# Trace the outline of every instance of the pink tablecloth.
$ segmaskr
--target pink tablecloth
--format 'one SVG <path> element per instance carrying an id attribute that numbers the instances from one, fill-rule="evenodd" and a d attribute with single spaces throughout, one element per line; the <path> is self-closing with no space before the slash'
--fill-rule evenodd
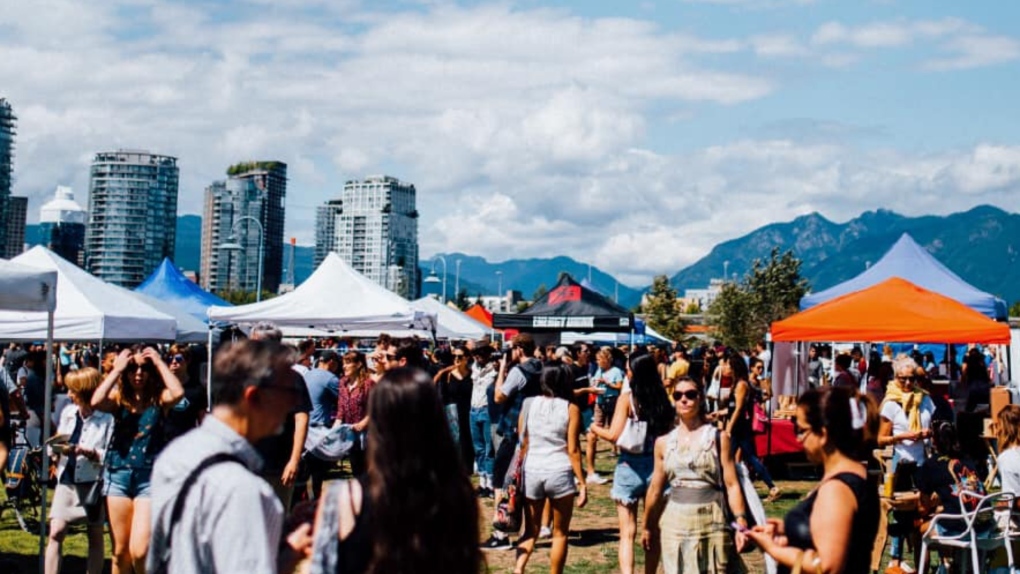
<path id="1" fill-rule="evenodd" d="M 756 435 L 756 448 L 759 456 L 778 455 L 796 453 L 803 451 L 801 443 L 796 439 L 794 422 L 787 419 L 773 419 L 771 423 L 771 439 L 769 433 Z"/>

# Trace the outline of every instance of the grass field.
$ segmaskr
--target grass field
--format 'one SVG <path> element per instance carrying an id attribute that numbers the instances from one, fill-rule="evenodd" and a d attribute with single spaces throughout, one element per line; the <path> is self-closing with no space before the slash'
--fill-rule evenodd
<path id="1" fill-rule="evenodd" d="M 611 484 L 592 486 L 589 493 L 589 504 L 583 509 L 575 511 L 572 522 L 566 572 L 570 574 L 591 574 L 617 571 L 618 527 L 615 506 L 609 495 Z M 8 510 L 0 514 L 0 574 L 27 574 L 38 570 L 38 536 L 21 531 L 12 513 Z M 83 526 L 73 527 L 64 544 L 64 573 L 84 572 L 87 546 Z M 816 482 L 777 481 L 784 491 L 783 497 L 774 503 L 765 505 L 769 516 L 782 517 Z M 489 572 L 499 574 L 512 572 L 514 551 L 492 551 L 485 554 Z M 529 572 L 548 572 L 549 541 L 540 541 L 527 568 Z M 480 535 L 483 539 L 489 535 L 488 521 L 491 517 L 491 501 L 484 501 L 481 506 L 482 527 Z M 607 454 L 599 457 L 597 466 L 603 475 L 611 476 L 615 459 Z M 744 555 L 752 572 L 763 572 L 760 552 Z M 635 557 L 638 564 L 643 564 L 644 556 L 638 543 Z M 108 546 L 106 554 L 110 557 L 110 550 Z"/>

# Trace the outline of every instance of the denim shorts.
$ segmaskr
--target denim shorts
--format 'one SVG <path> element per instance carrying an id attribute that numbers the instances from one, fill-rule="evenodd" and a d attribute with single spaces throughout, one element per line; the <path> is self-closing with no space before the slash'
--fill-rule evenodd
<path id="1" fill-rule="evenodd" d="M 621 451 L 614 474 L 613 483 L 610 496 L 613 500 L 626 505 L 633 504 L 644 498 L 654 470 L 654 453 L 636 455 Z"/>
<path id="2" fill-rule="evenodd" d="M 105 477 L 104 495 L 109 497 L 138 498 L 150 498 L 152 467 L 146 468 L 135 468 L 107 469 Z"/>
<path id="3" fill-rule="evenodd" d="M 525 486 L 524 491 L 525 497 L 530 500 L 550 499 L 554 500 L 575 494 L 577 490 L 572 469 L 559 472 L 525 472 L 524 479 Z"/>
<path id="4" fill-rule="evenodd" d="M 581 429 L 583 433 L 587 433 L 589 428 L 591 427 L 594 421 L 594 409 L 591 405 L 581 410 L 582 424 Z"/>

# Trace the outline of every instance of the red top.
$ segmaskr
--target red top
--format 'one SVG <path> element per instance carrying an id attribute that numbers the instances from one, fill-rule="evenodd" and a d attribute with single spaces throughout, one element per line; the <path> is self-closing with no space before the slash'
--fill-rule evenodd
<path id="1" fill-rule="evenodd" d="M 370 392 L 375 383 L 371 378 L 367 378 L 363 384 L 355 386 L 352 390 L 347 376 L 340 379 L 336 419 L 344 424 L 354 424 L 362 420 L 367 415 L 368 397 Z"/>

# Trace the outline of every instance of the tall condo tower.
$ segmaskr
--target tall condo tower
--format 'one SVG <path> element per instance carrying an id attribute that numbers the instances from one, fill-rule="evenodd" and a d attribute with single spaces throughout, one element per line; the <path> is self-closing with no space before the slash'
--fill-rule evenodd
<path id="1" fill-rule="evenodd" d="M 273 293 L 278 291 L 282 278 L 285 205 L 287 178 L 287 164 L 277 161 L 253 161 L 235 164 L 227 169 L 228 180 L 215 182 L 206 188 L 203 215 L 201 282 L 206 289 L 215 292 L 228 290 L 257 291 L 258 281 L 260 239 L 263 249 L 261 290 Z"/>
<path id="2" fill-rule="evenodd" d="M 416 209 L 416 190 L 414 185 L 388 176 L 369 176 L 363 181 L 346 181 L 341 199 L 343 208 L 335 221 L 335 251 L 354 268 L 385 287 L 408 299 L 417 298 L 419 289 L 418 250 L 418 213 Z"/>
<path id="3" fill-rule="evenodd" d="M 314 255 L 314 267 L 317 268 L 324 260 L 330 251 L 336 251 L 336 234 L 337 222 L 343 210 L 343 201 L 339 199 L 333 199 L 317 207 L 315 235 L 316 239 Z"/>
<path id="4" fill-rule="evenodd" d="M 72 189 L 64 186 L 58 186 L 53 199 L 41 206 L 39 220 L 46 247 L 63 258 L 79 266 L 84 264 L 84 247 L 86 223 L 86 210 L 75 201 Z"/>
<path id="5" fill-rule="evenodd" d="M 136 287 L 160 264 L 163 258 L 174 256 L 179 172 L 176 158 L 138 150 L 119 150 L 114 152 L 102 152 L 95 155 L 90 171 L 90 191 L 85 246 L 85 269 L 103 280 L 128 288 Z"/>
<path id="6" fill-rule="evenodd" d="M 16 133 L 16 126 L 17 118 L 10 103 L 5 98 L 0 98 L 0 232 L 0 254 L 7 255 L 9 208 L 9 199 L 12 193 L 13 181 L 14 140 Z"/>

